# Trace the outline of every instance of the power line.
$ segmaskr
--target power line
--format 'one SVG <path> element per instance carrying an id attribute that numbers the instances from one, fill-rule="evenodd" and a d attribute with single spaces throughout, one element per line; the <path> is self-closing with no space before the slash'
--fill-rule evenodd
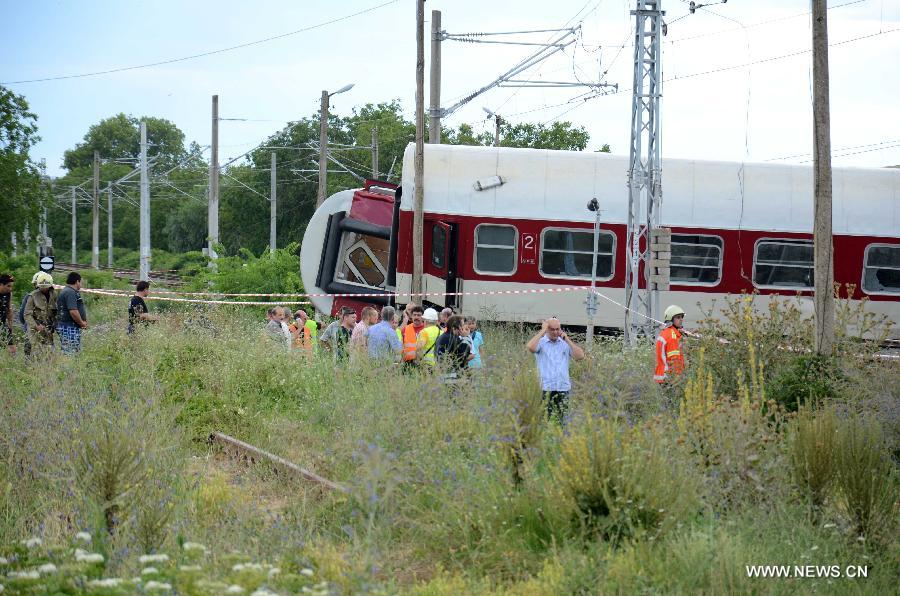
<path id="1" fill-rule="evenodd" d="M 229 47 L 219 49 L 182 57 L 138 65 L 85 73 L 26 80 L 4 82 L 0 84 L 7 85 L 43 82 L 79 78 L 90 77 L 152 67 L 175 63 L 236 50 L 281 39 L 316 29 L 371 12 L 389 5 L 396 3 L 400 0 L 391 0 L 367 9 L 310 26 L 286 33 Z"/>

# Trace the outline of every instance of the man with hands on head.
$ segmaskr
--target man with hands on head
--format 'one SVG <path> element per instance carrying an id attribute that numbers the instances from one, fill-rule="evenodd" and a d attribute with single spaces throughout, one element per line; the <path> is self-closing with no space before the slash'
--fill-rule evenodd
<path id="1" fill-rule="evenodd" d="M 569 363 L 571 359 L 579 361 L 585 357 L 585 351 L 573 342 L 562 329 L 559 319 L 553 317 L 542 322 L 542 329 L 526 343 L 526 347 L 535 357 L 541 380 L 543 396 L 549 418 L 556 417 L 558 422 L 563 423 L 568 407 L 568 398 L 571 387 L 569 372 Z"/>

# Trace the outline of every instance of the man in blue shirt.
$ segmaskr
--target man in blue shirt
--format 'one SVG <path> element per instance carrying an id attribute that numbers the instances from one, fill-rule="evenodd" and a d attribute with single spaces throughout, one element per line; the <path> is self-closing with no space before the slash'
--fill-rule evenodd
<path id="1" fill-rule="evenodd" d="M 543 395 L 549 418 L 557 417 L 558 422 L 563 423 L 568 407 L 568 398 L 571 387 L 569 372 L 569 359 L 579 361 L 585 357 L 584 350 L 572 342 L 566 333 L 562 331 L 560 321 L 554 317 L 542 322 L 542 330 L 529 340 L 526 346 L 529 351 L 535 354 L 536 362 L 541 379 Z"/>
<path id="2" fill-rule="evenodd" d="M 376 359 L 395 361 L 399 361 L 402 350 L 402 346 L 396 330 L 392 324 L 395 316 L 395 308 L 388 306 L 384 306 L 381 312 L 381 321 L 368 329 L 368 353 L 371 358 Z"/>

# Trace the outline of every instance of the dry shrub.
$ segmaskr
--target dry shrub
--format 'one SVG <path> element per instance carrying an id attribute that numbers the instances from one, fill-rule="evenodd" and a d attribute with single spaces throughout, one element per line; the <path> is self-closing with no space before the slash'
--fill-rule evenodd
<path id="1" fill-rule="evenodd" d="M 898 494 L 898 482 L 897 473 L 885 440 L 881 424 L 871 416 L 854 415 L 838 423 L 835 450 L 836 478 L 840 503 L 853 521 L 860 536 L 890 537 L 895 538 L 890 529 L 896 525 L 896 514 Z"/>
<path id="2" fill-rule="evenodd" d="M 498 431 L 498 440 L 506 461 L 510 467 L 514 482 L 518 487 L 523 479 L 523 469 L 526 453 L 538 445 L 541 437 L 544 409 L 540 382 L 534 371 L 524 365 L 518 374 L 510 374 L 505 377 L 501 387 L 500 406 L 500 427 Z"/>
<path id="3" fill-rule="evenodd" d="M 589 419 L 562 441 L 559 463 L 554 477 L 565 496 L 574 503 L 586 524 L 612 542 L 628 538 L 653 538 L 688 519 L 698 508 L 698 479 L 681 448 L 669 438 L 673 435 L 657 419 L 639 427 L 627 428 L 613 421 Z"/>
<path id="4" fill-rule="evenodd" d="M 817 521 L 834 478 L 835 466 L 835 450 L 837 419 L 833 408 L 825 408 L 818 411 L 805 407 L 800 409 L 793 426 L 793 430 L 789 443 L 789 454 L 792 474 L 795 482 L 809 503 L 813 519 Z"/>
<path id="5" fill-rule="evenodd" d="M 784 411 L 774 401 L 766 400 L 762 364 L 751 365 L 749 383 L 740 373 L 735 381 L 736 397 L 732 399 L 716 395 L 713 372 L 708 366 L 702 349 L 694 373 L 686 383 L 678 420 L 681 438 L 704 472 L 711 504 L 718 510 L 732 510 L 748 503 L 757 503 L 778 499 L 783 489 L 784 454 L 780 437 L 785 421 Z M 751 343 L 750 354 L 752 364 L 755 360 Z"/>

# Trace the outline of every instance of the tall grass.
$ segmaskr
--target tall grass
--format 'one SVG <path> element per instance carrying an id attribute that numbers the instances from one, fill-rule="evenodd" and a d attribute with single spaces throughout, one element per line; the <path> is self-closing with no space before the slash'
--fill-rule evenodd
<path id="1" fill-rule="evenodd" d="M 74 558 L 73 534 L 87 530 L 105 563 L 91 574 L 129 578 L 141 574 L 140 553 L 167 552 L 171 562 L 159 566 L 159 578 L 185 594 L 202 589 L 221 594 L 231 583 L 289 593 L 304 587 L 338 593 L 381 592 L 556 594 L 562 593 L 791 591 L 796 583 L 764 585 L 745 576 L 744 564 L 869 561 L 872 570 L 866 583 L 841 584 L 838 591 L 889 592 L 896 525 L 885 502 L 864 496 L 889 494 L 874 480 L 897 477 L 887 454 L 897 443 L 851 417 L 868 406 L 849 392 L 833 398 L 837 418 L 854 426 L 834 442 L 835 479 L 822 494 L 819 524 L 809 523 L 806 497 L 791 464 L 797 429 L 793 419 L 769 401 L 770 372 L 791 358 L 756 345 L 756 368 L 747 352 L 730 365 L 714 346 L 706 346 L 702 365 L 696 347 L 688 344 L 691 375 L 682 390 L 666 394 L 653 382 L 651 346 L 625 350 L 620 341 L 605 342 L 572 369 L 571 421 L 563 428 L 544 419 L 532 361 L 523 348 L 530 330 L 486 324 L 486 369 L 452 389 L 435 376 L 361 362 L 351 365 L 274 350 L 262 335 L 262 309 L 153 307 L 164 320 L 131 338 L 124 335 L 124 300 L 100 299 L 89 304 L 92 325 L 77 359 L 55 355 L 38 365 L 0 353 L 0 554 L 18 571 L 53 561 L 60 569 Z M 332 492 L 231 458 L 205 441 L 211 430 L 236 436 L 348 486 L 349 493 Z M 859 379 L 861 394 L 891 399 L 897 367 L 867 363 L 846 365 L 848 378 Z M 200 560 L 186 559 L 183 543 L 202 542 L 208 551 Z M 40 535 L 46 547 L 26 552 L 18 541 Z M 281 579 L 269 578 L 265 564 L 281 568 Z M 882 525 L 886 538 L 872 539 L 871 526 Z M 858 541 L 861 519 L 869 526 L 865 542 Z M 813 429 L 806 444 L 817 445 L 822 431 Z M 179 571 L 179 565 L 196 565 L 203 571 Z M 808 589 L 835 589 L 819 581 Z M 760 316 L 761 329 L 777 327 Z M 848 475 L 866 466 L 875 473 Z"/>

